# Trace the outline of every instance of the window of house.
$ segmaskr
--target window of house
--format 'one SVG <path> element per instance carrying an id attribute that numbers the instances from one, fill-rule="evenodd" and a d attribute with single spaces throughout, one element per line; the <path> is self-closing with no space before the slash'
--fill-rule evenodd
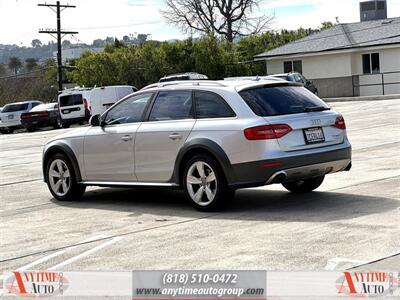
<path id="1" fill-rule="evenodd" d="M 362 56 L 363 70 L 363 74 L 376 74 L 380 73 L 380 60 L 379 53 L 372 53 L 370 54 L 363 54 Z"/>
<path id="2" fill-rule="evenodd" d="M 284 73 L 295 72 L 302 73 L 302 61 L 300 60 L 297 60 L 293 61 L 285 61 L 284 64 Z"/>

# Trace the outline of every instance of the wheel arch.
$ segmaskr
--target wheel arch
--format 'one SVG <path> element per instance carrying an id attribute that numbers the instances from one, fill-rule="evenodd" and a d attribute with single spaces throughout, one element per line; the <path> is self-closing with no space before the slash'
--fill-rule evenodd
<path id="1" fill-rule="evenodd" d="M 58 142 L 46 149 L 46 150 L 43 155 L 42 172 L 43 170 L 43 178 L 45 182 L 48 182 L 48 179 L 46 170 L 49 159 L 54 155 L 59 153 L 65 155 L 69 160 L 73 167 L 73 171 L 77 182 L 80 182 L 82 179 L 80 170 L 78 162 L 74 153 L 72 149 L 67 145 L 61 142 Z"/>
<path id="2" fill-rule="evenodd" d="M 228 157 L 223 149 L 215 142 L 211 140 L 204 138 L 197 138 L 199 139 L 194 139 L 185 144 L 180 150 L 175 161 L 173 177 L 171 181 L 178 184 L 178 185 L 182 186 L 182 181 L 184 169 L 187 161 L 192 157 L 197 154 L 206 154 L 217 160 L 223 171 L 226 179 L 228 183 L 233 181 L 234 176 L 231 163 Z"/>

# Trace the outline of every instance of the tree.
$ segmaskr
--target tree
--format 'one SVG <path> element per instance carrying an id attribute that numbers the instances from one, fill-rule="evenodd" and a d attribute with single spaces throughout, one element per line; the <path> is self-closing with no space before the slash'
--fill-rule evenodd
<path id="1" fill-rule="evenodd" d="M 14 74 L 17 75 L 18 71 L 22 66 L 22 63 L 20 59 L 16 57 L 10 57 L 9 59 L 8 66 L 10 70 L 14 71 Z"/>
<path id="2" fill-rule="evenodd" d="M 25 61 L 25 66 L 28 72 L 32 71 L 38 64 L 36 63 L 39 61 L 35 58 L 27 58 Z"/>
<path id="3" fill-rule="evenodd" d="M 70 48 L 71 44 L 72 43 L 68 40 L 64 40 L 63 42 L 62 40 L 62 48 L 67 49 L 65 48 Z"/>
<path id="4" fill-rule="evenodd" d="M 31 43 L 32 47 L 37 48 L 42 46 L 42 42 L 38 39 L 33 39 Z"/>
<path id="5" fill-rule="evenodd" d="M 202 1 L 198 0 L 166 0 L 167 9 L 161 12 L 169 23 L 176 25 L 181 28 L 184 32 L 189 32 L 194 31 L 209 34 L 217 34 L 222 36 L 231 43 L 237 37 L 245 36 L 259 33 L 266 29 L 273 17 L 265 15 L 254 15 L 254 11 L 262 0 L 206 0 Z"/>
<path id="6" fill-rule="evenodd" d="M 105 41 L 101 39 L 97 39 L 93 41 L 92 46 L 98 48 L 104 47 L 105 43 Z"/>
<path id="7" fill-rule="evenodd" d="M 330 21 L 325 21 L 321 23 L 320 31 L 321 29 L 321 31 L 327 29 L 328 29 L 334 26 L 334 24 Z"/>
<path id="8" fill-rule="evenodd" d="M 0 64 L 0 76 L 4 75 L 6 71 L 4 65 L 2 64 Z"/>
<path id="9" fill-rule="evenodd" d="M 124 35 L 122 40 L 123 40 L 124 43 L 129 43 L 130 41 L 130 37 L 126 35 Z"/>

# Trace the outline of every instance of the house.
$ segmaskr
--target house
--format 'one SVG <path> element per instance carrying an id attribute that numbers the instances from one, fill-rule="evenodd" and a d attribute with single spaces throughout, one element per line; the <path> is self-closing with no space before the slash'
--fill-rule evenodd
<path id="1" fill-rule="evenodd" d="M 268 75 L 293 71 L 301 73 L 307 78 L 312 80 L 317 87 L 320 97 L 337 97 L 400 94 L 400 17 L 393 18 L 335 25 L 335 26 L 304 38 L 255 56 L 255 61 L 266 60 L 266 71 Z M 380 2 L 375 0 L 369 2 Z"/>

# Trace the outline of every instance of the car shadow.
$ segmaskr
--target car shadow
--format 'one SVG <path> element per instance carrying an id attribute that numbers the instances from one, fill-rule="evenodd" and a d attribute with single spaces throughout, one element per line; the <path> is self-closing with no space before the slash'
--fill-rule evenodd
<path id="1" fill-rule="evenodd" d="M 199 218 L 209 216 L 218 219 L 230 219 L 263 221 L 314 222 L 325 222 L 348 219 L 397 209 L 400 204 L 399 200 L 381 197 L 332 192 L 316 192 L 298 195 L 289 193 L 285 191 L 273 191 L 258 189 L 247 189 L 239 190 L 230 206 L 225 211 L 214 213 L 207 213 L 196 211 L 190 204 L 182 191 L 148 188 L 121 189 L 109 188 L 103 188 L 87 191 L 81 201 L 72 202 L 61 202 L 53 199 L 52 201 L 59 206 L 64 206 L 83 209 L 88 208 L 128 212 L 131 217 L 146 214 L 158 215 L 162 217 L 174 217 Z"/>

